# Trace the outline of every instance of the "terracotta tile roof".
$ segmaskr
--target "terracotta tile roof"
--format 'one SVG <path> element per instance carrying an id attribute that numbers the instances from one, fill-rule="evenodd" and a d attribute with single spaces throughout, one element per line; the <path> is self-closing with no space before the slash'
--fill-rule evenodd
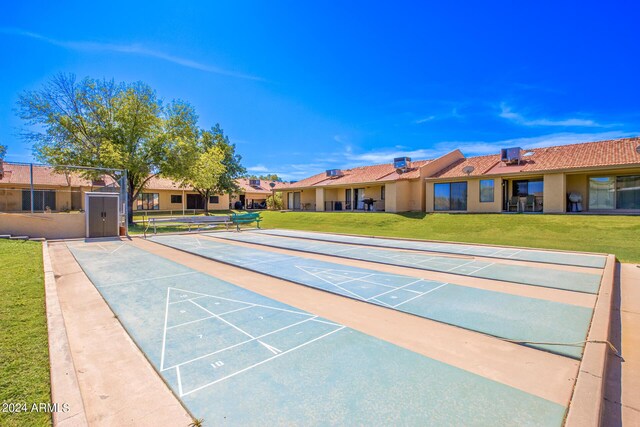
<path id="1" fill-rule="evenodd" d="M 260 186 L 251 186 L 249 183 L 250 179 L 242 178 L 236 181 L 240 187 L 242 192 L 247 193 L 260 193 L 268 195 L 273 191 L 269 185 L 270 181 L 264 180 L 260 180 Z M 282 188 L 286 186 L 286 184 L 281 182 L 276 182 L 276 186 L 274 188 L 277 190 Z"/>
<path id="2" fill-rule="evenodd" d="M 33 177 L 34 185 L 55 186 L 92 186 L 92 180 L 86 179 L 82 177 L 77 173 L 70 173 L 68 174 L 56 172 L 52 167 L 44 166 L 38 166 L 34 165 L 33 172 Z M 30 176 L 30 169 L 29 165 L 21 164 L 16 164 L 4 162 L 3 167 L 4 173 L 2 179 L 0 179 L 0 184 L 30 185 L 31 181 Z M 114 181 L 109 177 L 103 177 L 105 183 L 111 183 Z M 99 184 L 104 186 L 104 183 Z"/>
<path id="3" fill-rule="evenodd" d="M 635 150 L 640 144 L 640 137 L 619 139 L 540 148 L 528 150 L 523 149 L 523 154 L 529 154 L 522 157 L 524 161 L 519 165 L 504 165 L 500 160 L 500 154 L 465 158 L 455 163 L 433 175 L 432 178 L 456 178 L 468 176 L 462 170 L 467 166 L 473 166 L 474 170 L 469 176 L 505 174 L 512 173 L 523 173 L 611 166 L 640 165 L 640 154 Z"/>
<path id="4" fill-rule="evenodd" d="M 439 171 L 431 177 L 457 177 L 476 176 L 485 174 L 490 169 L 500 162 L 500 155 L 488 155 L 486 156 L 477 156 L 458 160 L 447 167 Z M 467 167 L 473 167 L 473 171 L 468 175 L 462 170 Z"/>
<path id="5" fill-rule="evenodd" d="M 343 175 L 335 178 L 328 178 L 325 172 L 317 174 L 303 180 L 290 184 L 287 188 L 293 189 L 296 188 L 319 187 L 354 184 L 382 182 L 415 179 L 420 177 L 420 168 L 431 161 L 429 160 L 413 161 L 411 170 L 402 174 L 398 174 L 392 163 L 358 167 L 350 169 L 342 169 Z"/>
<path id="6" fill-rule="evenodd" d="M 191 190 L 190 188 L 181 186 L 179 182 L 175 180 L 168 178 L 155 176 L 148 181 L 145 187 L 145 191 L 148 190 L 187 190 L 187 191 Z"/>

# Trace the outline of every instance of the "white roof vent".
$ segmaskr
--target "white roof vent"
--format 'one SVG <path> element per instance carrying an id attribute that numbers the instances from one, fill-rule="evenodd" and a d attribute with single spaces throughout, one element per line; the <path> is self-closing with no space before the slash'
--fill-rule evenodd
<path id="1" fill-rule="evenodd" d="M 520 164 L 521 158 L 521 147 L 512 147 L 510 148 L 501 149 L 501 161 L 507 164 L 513 164 L 515 163 Z"/>
<path id="2" fill-rule="evenodd" d="M 333 179 L 338 178 L 344 175 L 343 171 L 339 169 L 329 169 L 331 170 L 326 170 L 326 176 Z"/>

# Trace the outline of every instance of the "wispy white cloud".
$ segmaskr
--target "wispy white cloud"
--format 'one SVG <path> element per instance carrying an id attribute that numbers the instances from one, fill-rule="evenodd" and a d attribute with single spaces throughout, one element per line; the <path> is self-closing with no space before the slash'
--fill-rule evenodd
<path id="1" fill-rule="evenodd" d="M 537 119 L 530 119 L 526 118 L 521 114 L 514 112 L 509 106 L 502 102 L 501 106 L 501 110 L 499 117 L 503 118 L 524 126 L 539 126 L 574 127 L 610 127 L 616 125 L 608 125 L 602 124 L 590 119 L 572 118 L 558 120 L 554 120 L 545 118 Z"/>
<path id="2" fill-rule="evenodd" d="M 269 172 L 269 170 L 266 166 L 262 165 L 256 165 L 254 166 L 250 166 L 246 168 L 248 172 L 249 171 L 252 172 L 265 173 Z"/>
<path id="3" fill-rule="evenodd" d="M 432 115 L 430 116 L 415 120 L 414 123 L 417 124 L 421 124 L 426 123 L 435 119 L 437 117 L 433 115 Z"/>
<path id="4" fill-rule="evenodd" d="M 263 80 L 262 78 L 246 74 L 228 70 L 215 66 L 196 61 L 191 59 L 178 56 L 159 50 L 152 49 L 138 43 L 124 44 L 106 43 L 102 42 L 61 40 L 52 38 L 33 32 L 12 28 L 0 28 L 0 33 L 15 35 L 29 38 L 62 48 L 75 51 L 92 52 L 111 52 L 149 57 L 158 59 L 196 70 L 238 78 L 253 80 Z"/>

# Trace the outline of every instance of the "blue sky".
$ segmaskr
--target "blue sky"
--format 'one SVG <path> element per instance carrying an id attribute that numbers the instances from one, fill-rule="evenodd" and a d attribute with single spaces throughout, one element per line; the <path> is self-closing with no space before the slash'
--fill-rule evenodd
<path id="1" fill-rule="evenodd" d="M 277 173 L 288 179 L 297 179 L 328 169 L 387 162 L 399 154 L 415 158 L 431 158 L 458 147 L 467 155 L 494 153 L 502 146 L 532 147 L 640 135 L 640 45 L 636 30 L 640 9 L 637 2 L 586 1 L 574 2 L 363 2 L 238 1 L 212 2 L 12 2 L 4 5 L 0 21 L 0 143 L 10 146 L 7 160 L 30 161 L 32 148 L 18 137 L 22 124 L 13 111 L 20 92 L 40 87 L 51 75 L 59 72 L 124 81 L 143 81 L 153 86 L 164 100 L 183 99 L 193 103 L 200 116 L 200 125 L 207 128 L 218 122 L 236 145 L 250 173 Z"/>

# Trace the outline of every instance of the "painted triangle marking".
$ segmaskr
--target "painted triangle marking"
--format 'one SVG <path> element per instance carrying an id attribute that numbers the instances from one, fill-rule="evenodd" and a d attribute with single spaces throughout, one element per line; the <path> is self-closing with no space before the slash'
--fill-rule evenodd
<path id="1" fill-rule="evenodd" d="M 258 341 L 258 342 L 274 354 L 278 354 L 283 352 L 282 351 L 274 347 L 263 342 L 259 340 Z"/>

